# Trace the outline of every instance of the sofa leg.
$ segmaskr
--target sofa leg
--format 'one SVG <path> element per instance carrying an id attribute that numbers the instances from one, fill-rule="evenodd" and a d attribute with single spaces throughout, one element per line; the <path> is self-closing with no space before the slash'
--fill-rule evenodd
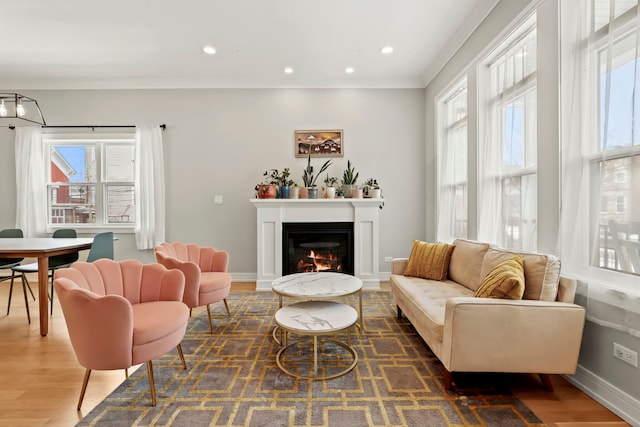
<path id="1" fill-rule="evenodd" d="M 401 319 L 402 317 L 402 311 L 401 309 L 397 304 L 396 308 L 397 306 L 397 315 L 398 319 Z"/>
<path id="2" fill-rule="evenodd" d="M 551 378 L 549 374 L 539 374 L 539 376 L 543 384 L 545 390 L 549 392 L 553 392 L 553 386 L 551 380 Z"/>
<path id="3" fill-rule="evenodd" d="M 446 390 L 452 390 L 453 386 L 452 377 L 452 373 L 445 368 L 443 366 L 443 374 L 444 386 Z"/>

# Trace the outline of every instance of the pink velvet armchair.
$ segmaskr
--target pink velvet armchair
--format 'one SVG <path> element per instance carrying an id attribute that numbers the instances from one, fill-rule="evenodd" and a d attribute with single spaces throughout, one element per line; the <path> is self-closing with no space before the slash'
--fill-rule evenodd
<path id="1" fill-rule="evenodd" d="M 211 315 L 209 304 L 223 300 L 229 317 L 231 315 L 226 298 L 230 291 L 232 276 L 227 272 L 228 260 L 227 252 L 209 247 L 203 247 L 196 244 L 185 244 L 180 242 L 170 243 L 165 242 L 154 248 L 157 262 L 169 269 L 177 269 L 183 272 L 185 277 L 185 287 L 183 302 L 190 308 L 206 306 L 211 334 L 213 331 Z"/>
<path id="2" fill-rule="evenodd" d="M 136 260 L 117 261 L 102 258 L 92 263 L 76 262 L 68 268 L 56 270 L 54 286 L 59 298 L 73 348 L 79 363 L 86 369 L 77 409 L 80 410 L 91 371 L 124 369 L 146 362 L 153 406 L 157 405 L 151 361 L 176 347 L 181 358 L 184 370 L 186 365 L 180 344 L 184 336 L 189 316 L 189 308 L 181 302 L 184 289 L 184 276 L 180 271 L 167 269 L 157 264 L 143 264 Z"/>

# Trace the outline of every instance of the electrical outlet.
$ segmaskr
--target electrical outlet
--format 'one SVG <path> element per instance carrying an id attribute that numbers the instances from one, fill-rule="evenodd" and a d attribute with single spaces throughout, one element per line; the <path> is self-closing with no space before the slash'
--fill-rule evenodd
<path id="1" fill-rule="evenodd" d="M 615 357 L 637 368 L 638 366 L 638 353 L 621 345 L 617 343 L 614 343 L 614 348 L 613 353 Z"/>
<path id="2" fill-rule="evenodd" d="M 393 261 L 393 257 L 391 256 L 385 256 L 385 263 L 391 263 Z"/>

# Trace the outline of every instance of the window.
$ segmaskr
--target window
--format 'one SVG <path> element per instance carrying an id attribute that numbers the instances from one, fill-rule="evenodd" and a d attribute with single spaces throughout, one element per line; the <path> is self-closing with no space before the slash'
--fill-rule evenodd
<path id="1" fill-rule="evenodd" d="M 486 123 L 480 146 L 479 178 L 479 238 L 513 249 L 535 251 L 537 245 L 537 103 L 536 20 L 535 14 L 520 25 L 495 51 L 483 64 L 479 74 L 485 83 L 486 90 L 484 98 L 486 102 L 481 120 Z"/>
<path id="2" fill-rule="evenodd" d="M 596 267 L 625 273 L 640 274 L 640 261 L 636 261 L 639 253 L 640 213 L 640 126 L 634 115 L 640 107 L 640 100 L 636 94 L 640 86 L 640 60 L 637 47 L 637 1 L 616 1 L 612 10 L 609 0 L 593 0 L 590 42 L 591 88 L 595 94 L 590 113 L 599 128 L 586 151 L 591 167 L 592 186 L 599 194 L 600 206 L 593 206 L 591 210 L 592 234 L 591 238 L 592 254 L 591 264 Z"/>
<path id="3" fill-rule="evenodd" d="M 46 185 L 47 189 L 48 227 L 54 227 L 64 224 L 74 224 L 74 227 L 99 227 L 104 226 L 130 228 L 135 224 L 134 149 L 134 135 L 100 135 L 64 137 L 57 135 L 44 135 L 45 151 L 48 181 Z"/>
<path id="4" fill-rule="evenodd" d="M 442 96 L 437 103 L 438 113 L 438 128 L 437 139 L 439 177 L 437 198 L 438 214 L 437 237 L 438 241 L 451 241 L 456 238 L 466 238 L 468 234 L 467 194 L 468 190 L 467 179 L 467 92 L 466 78 L 456 84 Z"/>

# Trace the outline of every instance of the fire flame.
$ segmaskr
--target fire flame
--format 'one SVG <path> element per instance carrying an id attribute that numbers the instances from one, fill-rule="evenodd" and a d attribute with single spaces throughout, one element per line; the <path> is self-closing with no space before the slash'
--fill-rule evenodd
<path id="1" fill-rule="evenodd" d="M 311 249 L 306 256 L 307 261 L 300 259 L 296 265 L 296 270 L 300 271 L 309 272 L 334 271 L 338 272 L 342 271 L 342 265 L 339 258 L 330 251 L 325 255 L 318 253 Z"/>

